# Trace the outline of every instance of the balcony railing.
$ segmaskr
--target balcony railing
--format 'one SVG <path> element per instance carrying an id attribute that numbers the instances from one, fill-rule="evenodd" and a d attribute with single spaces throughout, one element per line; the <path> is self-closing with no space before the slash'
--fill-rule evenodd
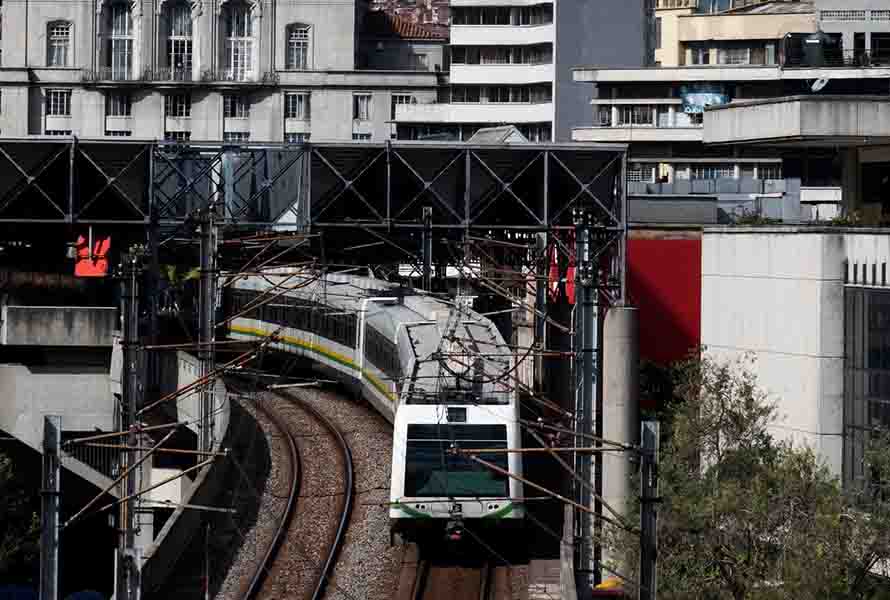
<path id="1" fill-rule="evenodd" d="M 279 74 L 273 71 L 263 72 L 259 77 L 252 71 L 241 71 L 229 69 L 221 69 L 217 70 L 203 70 L 201 77 L 202 82 L 232 82 L 255 83 L 266 85 L 277 85 L 280 79 Z"/>
<path id="2" fill-rule="evenodd" d="M 890 50 L 837 50 L 829 49 L 820 55 L 797 53 L 786 55 L 783 65 L 786 68 L 805 68 L 838 67 L 858 68 L 869 67 L 890 67 Z"/>
<path id="3" fill-rule="evenodd" d="M 81 80 L 86 83 L 104 81 L 139 81 L 143 79 L 142 74 L 135 72 L 132 68 L 112 67 L 99 67 L 95 69 L 83 69 Z"/>
<path id="4" fill-rule="evenodd" d="M 138 73 L 131 70 L 112 67 L 100 67 L 96 69 L 83 69 L 81 80 L 85 83 L 112 82 L 181 82 L 188 83 L 196 81 L 193 77 L 191 69 L 168 68 L 152 69 L 146 69 Z M 203 70 L 199 80 L 204 83 L 231 82 L 256 83 L 264 85 L 277 85 L 280 80 L 278 73 L 273 71 L 264 72 L 258 77 L 251 71 L 234 71 L 230 69 Z"/>
<path id="5" fill-rule="evenodd" d="M 189 82 L 193 81 L 192 68 L 161 68 L 159 69 L 150 70 L 146 72 L 147 77 L 152 81 L 176 81 Z"/>
<path id="6" fill-rule="evenodd" d="M 656 0 L 655 8 L 658 10 L 663 9 L 697 8 L 698 4 L 698 0 Z"/>

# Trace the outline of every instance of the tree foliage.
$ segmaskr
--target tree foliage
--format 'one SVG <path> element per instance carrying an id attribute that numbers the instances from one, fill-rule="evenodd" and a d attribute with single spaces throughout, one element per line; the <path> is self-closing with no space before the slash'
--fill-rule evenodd
<path id="1" fill-rule="evenodd" d="M 808 447 L 778 440 L 769 433 L 776 410 L 758 385 L 750 367 L 751 357 L 725 364 L 706 357 L 678 366 L 666 438 L 662 443 L 659 468 L 660 487 L 658 581 L 660 598 L 681 600 L 686 598 L 741 599 L 877 598 L 882 591 L 872 572 L 890 561 L 890 506 L 878 483 L 884 473 L 890 475 L 890 445 L 886 436 L 877 436 L 865 456 L 874 481 L 846 494 L 838 481 Z"/>
<path id="2" fill-rule="evenodd" d="M 35 566 L 39 553 L 39 518 L 33 509 L 36 499 L 26 491 L 27 487 L 14 469 L 14 462 L 7 456 L 0 453 L 0 581 L 7 582 L 29 583 L 36 571 Z"/>

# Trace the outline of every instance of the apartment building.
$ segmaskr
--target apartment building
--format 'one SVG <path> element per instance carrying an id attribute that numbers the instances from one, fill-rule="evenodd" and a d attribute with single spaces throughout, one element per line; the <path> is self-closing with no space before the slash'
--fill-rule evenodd
<path id="1" fill-rule="evenodd" d="M 816 0 L 815 5 L 818 15 L 821 30 L 836 40 L 842 51 L 836 57 L 848 63 L 859 64 L 890 64 L 890 5 L 884 0 Z"/>
<path id="2" fill-rule="evenodd" d="M 649 62 L 650 32 L 647 4 L 645 0 L 582 2 L 563 0 L 451 0 L 449 84 L 441 89 L 437 101 L 396 107 L 395 118 L 399 138 L 416 139 L 434 135 L 467 140 L 480 128 L 499 125 L 514 125 L 531 141 L 570 141 L 572 125 L 585 118 L 587 91 L 572 80 L 571 68 L 579 63 L 618 66 L 641 66 Z"/>
<path id="3" fill-rule="evenodd" d="M 890 70 L 878 64 L 834 63 L 828 59 L 835 50 L 819 29 L 822 25 L 814 4 L 773 0 L 718 12 L 700 12 L 696 0 L 659 0 L 655 8 L 661 35 L 656 51 L 661 67 L 638 69 L 577 68 L 575 80 L 596 84 L 589 101 L 593 123 L 573 128 L 572 139 L 579 141 L 630 143 L 629 192 L 639 198 L 717 201 L 719 220 L 730 220 L 751 212 L 791 221 L 836 216 L 846 183 L 872 170 L 866 163 L 885 160 L 875 149 L 861 152 L 847 146 L 851 142 L 796 144 L 788 142 L 759 143 L 723 136 L 719 143 L 707 143 L 704 134 L 709 107 L 806 94 L 888 96 Z M 815 40 L 824 52 L 817 57 L 800 51 L 805 39 Z M 846 184 L 846 192 L 865 198 L 870 193 Z"/>
<path id="4" fill-rule="evenodd" d="M 398 18 L 384 19 L 368 11 L 362 0 L 326 4 L 268 0 L 67 0 L 63 2 L 8 2 L 2 6 L 2 63 L 0 77 L 0 136 L 71 135 L 90 138 L 119 137 L 181 141 L 272 142 L 375 140 L 390 139 L 392 104 L 434 100 L 445 39 L 416 27 L 407 29 Z M 358 60 L 366 38 L 385 49 L 370 62 Z"/>

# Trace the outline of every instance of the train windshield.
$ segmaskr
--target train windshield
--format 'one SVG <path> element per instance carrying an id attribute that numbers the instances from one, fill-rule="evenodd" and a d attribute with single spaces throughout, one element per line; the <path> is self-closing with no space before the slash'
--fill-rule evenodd
<path id="1" fill-rule="evenodd" d="M 508 477 L 474 461 L 467 457 L 453 454 L 448 451 L 455 445 L 464 448 L 481 448 L 502 449 L 507 447 L 505 425 L 471 425 L 421 424 L 408 426 L 405 484 L 405 496 L 413 497 L 508 497 Z M 479 453 L 478 457 L 506 471 L 508 467 L 507 453 Z"/>

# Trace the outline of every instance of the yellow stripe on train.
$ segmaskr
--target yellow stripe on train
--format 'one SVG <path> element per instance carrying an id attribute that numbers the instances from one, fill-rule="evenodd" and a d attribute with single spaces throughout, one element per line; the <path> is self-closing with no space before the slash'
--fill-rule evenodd
<path id="1" fill-rule="evenodd" d="M 380 393 L 387 397 L 392 402 L 396 402 L 396 398 L 376 376 L 367 370 L 360 369 L 354 361 L 347 356 L 319 344 L 310 342 L 307 340 L 290 336 L 277 336 L 277 341 L 293 346 L 299 347 L 316 353 L 356 371 L 360 371 Z M 231 332 L 258 337 L 268 337 L 270 334 L 260 329 L 237 325 L 230 326 Z"/>

